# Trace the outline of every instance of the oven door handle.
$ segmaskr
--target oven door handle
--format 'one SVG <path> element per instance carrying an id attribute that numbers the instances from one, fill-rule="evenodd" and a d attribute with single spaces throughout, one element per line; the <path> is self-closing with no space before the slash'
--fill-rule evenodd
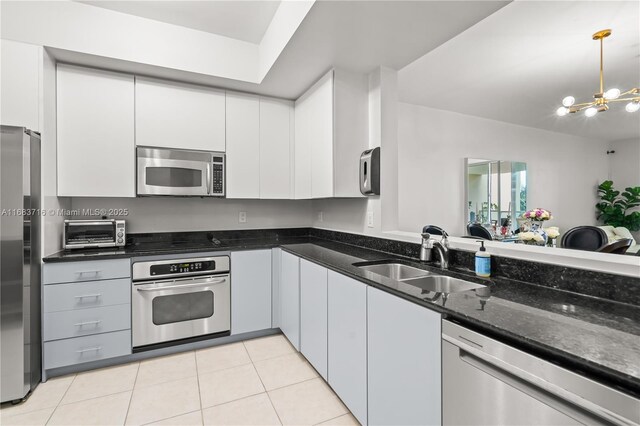
<path id="1" fill-rule="evenodd" d="M 163 286 L 159 287 L 155 286 L 152 287 L 148 286 L 136 286 L 136 290 L 139 291 L 145 292 L 160 291 L 172 289 L 179 289 L 184 288 L 204 286 L 223 283 L 228 279 L 224 278 L 219 278 L 217 279 L 213 279 L 205 281 L 186 284 L 182 284 L 169 286 Z"/>

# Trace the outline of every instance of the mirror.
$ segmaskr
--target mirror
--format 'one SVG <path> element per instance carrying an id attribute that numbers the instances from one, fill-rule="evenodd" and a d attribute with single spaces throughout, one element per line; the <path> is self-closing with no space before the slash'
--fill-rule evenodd
<path id="1" fill-rule="evenodd" d="M 482 226 L 488 230 L 494 238 L 509 238 L 520 227 L 516 218 L 521 218 L 527 209 L 527 172 L 526 163 L 522 162 L 494 160 L 467 158 L 465 162 L 466 178 L 466 198 L 465 203 L 467 210 L 465 228 L 473 224 Z"/>

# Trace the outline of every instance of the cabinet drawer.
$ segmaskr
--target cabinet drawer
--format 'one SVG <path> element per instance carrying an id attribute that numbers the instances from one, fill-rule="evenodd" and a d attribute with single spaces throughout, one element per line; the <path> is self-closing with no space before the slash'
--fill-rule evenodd
<path id="1" fill-rule="evenodd" d="M 44 286 L 44 292 L 43 309 L 45 313 L 98 307 L 105 306 L 125 304 L 130 304 L 131 290 L 131 281 L 128 277 L 123 279 L 109 280 L 51 285 Z"/>
<path id="2" fill-rule="evenodd" d="M 59 283 L 87 281 L 101 280 L 130 277 L 130 259 L 115 259 L 113 260 L 83 261 L 79 262 L 72 262 L 54 263 L 45 264 L 43 268 L 43 282 L 45 285 Z"/>
<path id="3" fill-rule="evenodd" d="M 131 330 L 120 331 L 60 340 L 44 343 L 44 368 L 49 369 L 126 355 L 131 354 Z"/>
<path id="4" fill-rule="evenodd" d="M 56 340 L 121 330 L 131 329 L 131 308 L 129 304 L 95 308 L 56 312 L 44 314 L 43 328 L 43 337 L 44 341 Z"/>

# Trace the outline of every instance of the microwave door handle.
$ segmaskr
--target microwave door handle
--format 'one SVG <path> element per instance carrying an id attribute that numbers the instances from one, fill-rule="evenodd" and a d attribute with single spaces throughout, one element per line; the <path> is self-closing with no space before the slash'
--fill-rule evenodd
<path id="1" fill-rule="evenodd" d="M 208 161 L 206 169 L 206 185 L 207 195 L 211 195 L 212 191 L 212 172 L 211 174 L 212 163 Z"/>

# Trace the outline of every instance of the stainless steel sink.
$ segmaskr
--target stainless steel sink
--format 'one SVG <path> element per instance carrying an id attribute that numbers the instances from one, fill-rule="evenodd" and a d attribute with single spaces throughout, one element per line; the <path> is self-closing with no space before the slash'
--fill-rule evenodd
<path id="1" fill-rule="evenodd" d="M 444 293 L 453 293 L 467 291 L 476 289 L 485 288 L 486 286 L 447 276 L 432 275 L 426 277 L 404 280 L 405 283 L 431 292 Z"/>
<path id="2" fill-rule="evenodd" d="M 362 265 L 356 264 L 360 269 L 390 278 L 394 280 L 401 281 L 419 277 L 425 277 L 433 274 L 431 272 L 399 263 L 393 262 L 395 263 L 389 263 L 367 264 Z"/>

